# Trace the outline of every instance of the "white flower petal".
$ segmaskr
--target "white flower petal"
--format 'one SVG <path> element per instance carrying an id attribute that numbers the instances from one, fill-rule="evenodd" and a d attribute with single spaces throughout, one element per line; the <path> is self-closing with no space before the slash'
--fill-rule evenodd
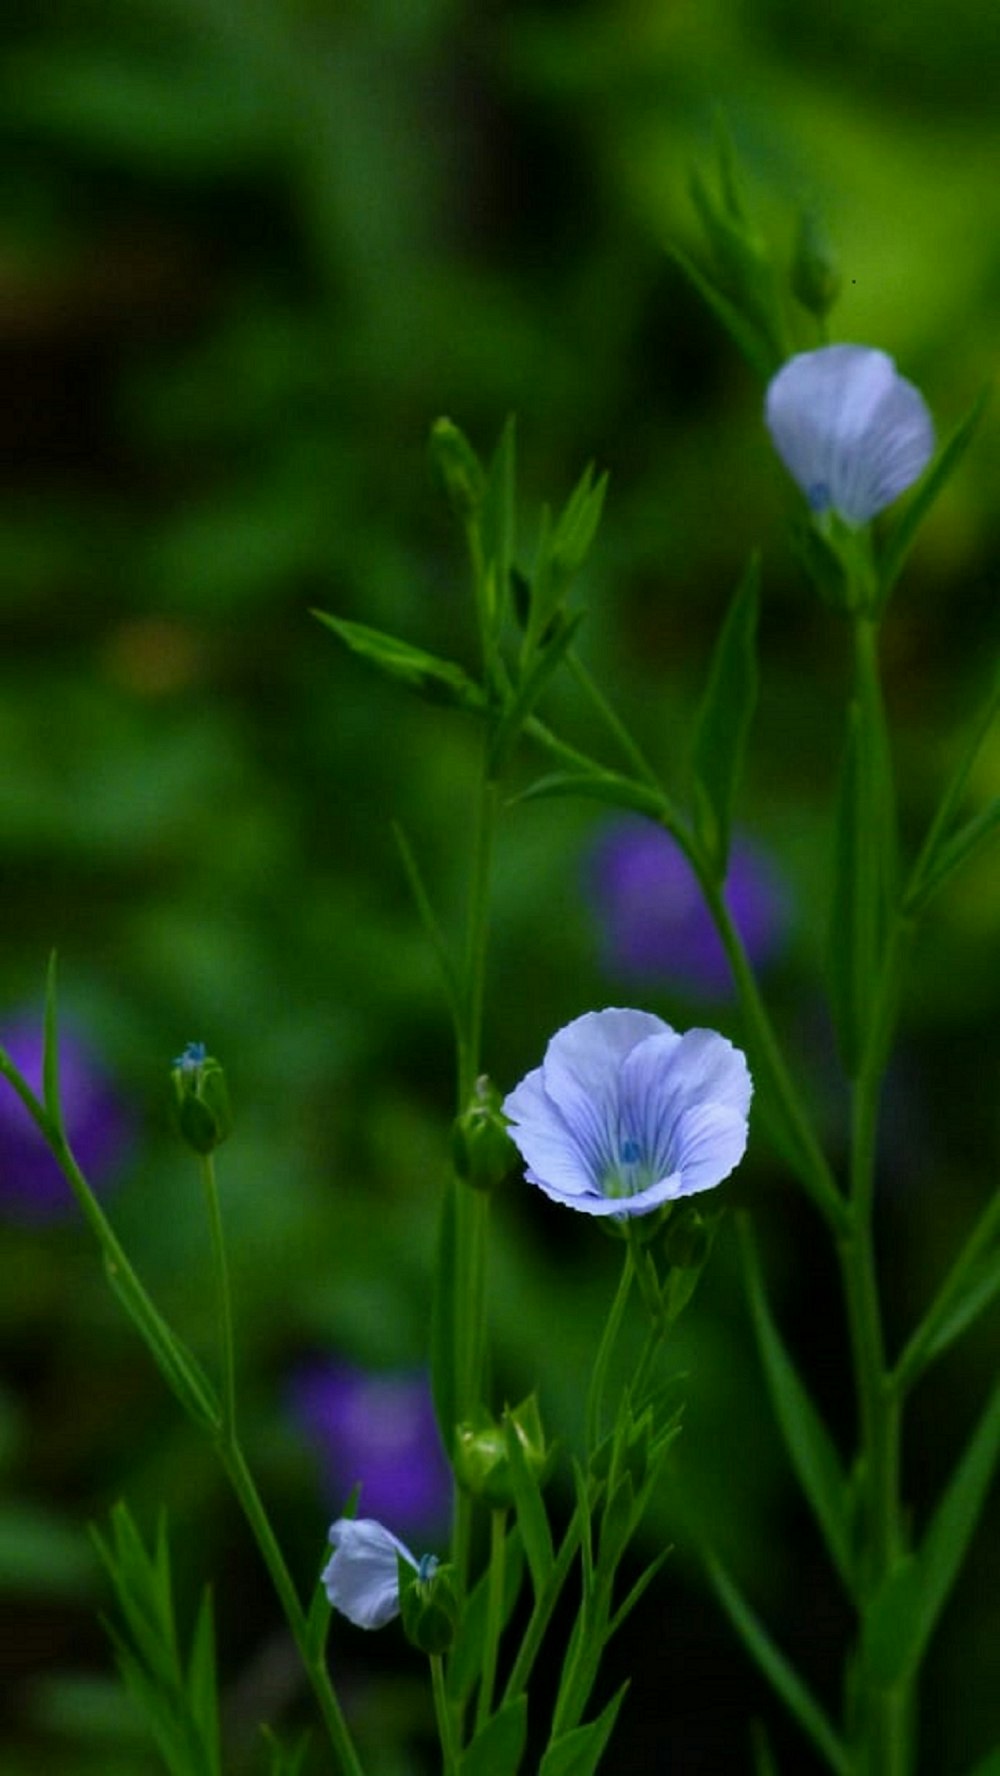
<path id="1" fill-rule="evenodd" d="M 418 1563 L 405 1545 L 380 1523 L 371 1519 L 340 1519 L 331 1526 L 328 1536 L 335 1552 L 321 1575 L 331 1605 L 357 1626 L 368 1629 L 379 1629 L 399 1613 L 398 1557 L 402 1556 L 416 1569 Z"/>
<path id="2" fill-rule="evenodd" d="M 779 455 L 815 510 L 832 508 L 851 523 L 865 523 L 919 477 L 934 451 L 934 432 L 930 414 L 919 391 L 896 372 L 892 359 L 882 352 L 862 346 L 838 344 L 792 357 L 771 381 L 766 396 L 765 417 Z"/>

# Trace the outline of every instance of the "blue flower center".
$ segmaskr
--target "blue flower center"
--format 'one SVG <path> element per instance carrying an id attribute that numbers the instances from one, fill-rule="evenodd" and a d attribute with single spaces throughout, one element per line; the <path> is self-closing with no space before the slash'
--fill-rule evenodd
<path id="1" fill-rule="evenodd" d="M 644 1160 L 640 1142 L 631 1133 L 622 1133 L 619 1138 L 616 1154 L 613 1163 L 609 1166 L 603 1182 L 604 1195 L 613 1198 L 626 1198 L 635 1195 L 647 1186 L 650 1181 L 648 1164 Z"/>
<path id="2" fill-rule="evenodd" d="M 807 497 L 810 508 L 815 512 L 821 512 L 829 508 L 831 504 L 831 493 L 829 485 L 824 482 L 816 482 L 807 489 Z"/>
<path id="3" fill-rule="evenodd" d="M 418 1576 L 418 1581 L 425 1582 L 429 1580 L 440 1564 L 435 1554 L 427 1553 L 420 1557 L 417 1570 Z"/>

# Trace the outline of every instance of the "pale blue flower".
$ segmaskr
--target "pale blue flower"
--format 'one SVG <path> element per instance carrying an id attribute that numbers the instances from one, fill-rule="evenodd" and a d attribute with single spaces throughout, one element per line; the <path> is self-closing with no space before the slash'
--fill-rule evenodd
<path id="1" fill-rule="evenodd" d="M 400 1556 L 423 1577 L 427 1577 L 432 1556 L 419 1563 L 402 1542 L 376 1520 L 341 1518 L 331 1526 L 328 1539 L 335 1550 L 321 1576 L 330 1604 L 357 1626 L 368 1629 L 380 1629 L 400 1613 L 398 1561 Z"/>
<path id="2" fill-rule="evenodd" d="M 503 1103 L 512 1138 L 526 1162 L 525 1177 L 554 1200 L 592 1215 L 644 1215 L 665 1203 L 714 1187 L 732 1172 L 745 1152 L 752 1085 L 744 1054 L 719 1034 L 698 1028 L 680 1035 L 656 1015 L 630 1009 L 608 1009 L 580 1016 L 551 1038 L 541 1067 L 528 1074 Z"/>
<path id="3" fill-rule="evenodd" d="M 892 358 L 877 349 L 838 343 L 792 357 L 771 380 L 766 395 L 765 418 L 780 457 L 817 514 L 831 509 L 851 524 L 864 524 L 896 498 L 922 474 L 934 451 L 934 427 L 926 403 L 916 387 L 897 373 Z"/>

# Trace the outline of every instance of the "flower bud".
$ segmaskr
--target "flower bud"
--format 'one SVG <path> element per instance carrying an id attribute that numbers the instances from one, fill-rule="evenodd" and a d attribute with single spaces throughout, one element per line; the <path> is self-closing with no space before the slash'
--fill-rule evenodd
<path id="1" fill-rule="evenodd" d="M 827 229 L 816 211 L 804 209 L 800 215 L 790 272 L 790 282 L 793 293 L 803 307 L 819 319 L 823 319 L 834 305 L 839 295 L 841 284 L 840 270 Z"/>
<path id="2" fill-rule="evenodd" d="M 446 1651 L 453 1643 L 459 1615 L 459 1607 L 451 1566 L 439 1564 L 434 1556 L 428 1555 L 422 1558 L 416 1570 L 401 1556 L 398 1563 L 400 1608 L 404 1630 L 411 1643 L 428 1655 L 437 1656 Z"/>
<path id="3" fill-rule="evenodd" d="M 485 1074 L 477 1080 L 470 1103 L 454 1122 L 452 1134 L 452 1158 L 457 1176 L 474 1188 L 486 1191 L 498 1185 L 517 1163 L 518 1153 L 507 1131 L 507 1124 L 501 1109 L 502 1097 L 498 1090 Z"/>
<path id="4" fill-rule="evenodd" d="M 473 1417 L 456 1428 L 454 1467 L 457 1480 L 463 1488 L 495 1509 L 505 1509 L 513 1504 L 515 1495 L 507 1439 L 507 1426 L 517 1436 L 527 1467 L 541 1485 L 548 1478 L 555 1452 L 546 1446 L 536 1398 L 533 1394 L 515 1408 L 505 1410 L 503 1423 L 499 1423 L 481 1407 Z"/>
<path id="5" fill-rule="evenodd" d="M 462 431 L 449 419 L 442 417 L 433 423 L 430 438 L 430 451 L 433 470 L 456 516 L 464 521 L 478 511 L 485 491 L 485 474 L 477 456 Z"/>
<path id="6" fill-rule="evenodd" d="M 233 1122 L 224 1073 L 218 1061 L 207 1053 L 204 1043 L 192 1041 L 175 1061 L 171 1076 L 175 1088 L 177 1121 L 181 1136 L 192 1150 L 201 1155 L 208 1155 L 227 1138 L 232 1129 Z"/>

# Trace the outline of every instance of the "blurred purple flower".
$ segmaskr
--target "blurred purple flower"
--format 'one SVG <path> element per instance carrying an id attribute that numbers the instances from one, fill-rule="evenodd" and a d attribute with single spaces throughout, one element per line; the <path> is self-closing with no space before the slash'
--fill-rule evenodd
<path id="1" fill-rule="evenodd" d="M 446 1527 L 450 1509 L 452 1479 L 439 1441 L 428 1381 L 422 1372 L 371 1373 L 338 1361 L 320 1360 L 303 1367 L 292 1379 L 289 1396 L 293 1417 L 323 1463 L 325 1483 L 339 1501 L 360 1484 L 360 1505 L 366 1516 L 392 1521 L 405 1533 L 431 1534 Z"/>
<path id="2" fill-rule="evenodd" d="M 59 1036 L 60 1089 L 68 1141 L 89 1184 L 97 1191 L 111 1182 L 123 1166 L 131 1144 L 132 1121 L 107 1072 L 81 1036 L 63 1026 Z M 0 1214 L 28 1224 L 52 1220 L 74 1213 L 75 1205 L 71 1190 L 33 1121 L 7 1080 L 0 1079 Z M 44 1040 L 42 1020 L 34 1014 L 21 1014 L 0 1025 L 0 1045 L 37 1095 L 41 1096 Z"/>
<path id="3" fill-rule="evenodd" d="M 612 975 L 646 983 L 657 978 L 697 997 L 724 998 L 733 994 L 729 965 L 694 874 L 678 845 L 664 829 L 638 816 L 623 815 L 606 823 L 590 856 L 590 893 L 601 931 L 604 965 Z M 790 895 L 771 858 L 754 844 L 737 835 L 731 849 L 725 895 L 729 911 L 754 964 L 764 965 L 780 951 L 788 930 Z"/>

